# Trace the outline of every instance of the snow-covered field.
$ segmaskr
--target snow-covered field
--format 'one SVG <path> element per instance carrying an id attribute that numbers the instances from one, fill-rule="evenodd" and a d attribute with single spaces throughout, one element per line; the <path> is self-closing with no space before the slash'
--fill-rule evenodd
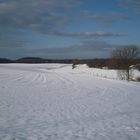
<path id="1" fill-rule="evenodd" d="M 136 82 L 131 82 L 116 80 L 116 72 L 107 70 L 91 69 L 82 67 L 72 70 L 71 65 L 61 64 L 10 64 L 1 64 L 0 67 L 0 140 L 140 140 L 140 83 Z"/>

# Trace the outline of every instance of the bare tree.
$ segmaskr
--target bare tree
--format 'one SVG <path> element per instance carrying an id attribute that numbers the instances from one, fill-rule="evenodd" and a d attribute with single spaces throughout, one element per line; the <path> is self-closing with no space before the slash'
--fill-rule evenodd
<path id="1" fill-rule="evenodd" d="M 111 56 L 119 69 L 121 69 L 125 71 L 127 80 L 130 80 L 130 65 L 131 65 L 133 64 L 133 60 L 137 58 L 139 55 L 140 51 L 138 47 L 134 45 L 128 45 L 130 46 L 125 46 L 121 48 L 116 49 L 112 51 Z"/>

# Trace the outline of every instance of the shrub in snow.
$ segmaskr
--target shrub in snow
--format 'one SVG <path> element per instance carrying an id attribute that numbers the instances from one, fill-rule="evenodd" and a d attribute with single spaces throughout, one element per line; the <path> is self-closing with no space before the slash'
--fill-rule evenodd
<path id="1" fill-rule="evenodd" d="M 139 83 L 140 81 L 140 77 L 136 77 L 136 79 Z"/>
<path id="2" fill-rule="evenodd" d="M 122 80 L 126 80 L 126 71 L 124 70 L 118 70 L 117 72 L 118 78 Z"/>
<path id="3" fill-rule="evenodd" d="M 124 80 L 128 80 L 127 76 L 128 78 L 128 72 L 125 70 L 118 70 L 117 73 L 119 79 Z M 133 80 L 133 71 L 131 69 L 129 72 L 129 80 Z"/>
<path id="4" fill-rule="evenodd" d="M 72 69 L 76 68 L 76 64 L 72 64 Z"/>

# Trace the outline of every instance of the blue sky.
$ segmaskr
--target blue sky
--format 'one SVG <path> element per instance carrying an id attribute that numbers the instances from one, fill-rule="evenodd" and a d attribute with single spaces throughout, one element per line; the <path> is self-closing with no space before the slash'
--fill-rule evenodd
<path id="1" fill-rule="evenodd" d="M 12 58 L 13 59 L 28 56 L 34 57 L 53 58 L 92 58 L 109 57 L 111 51 L 115 48 L 128 45 L 136 45 L 140 47 L 140 4 L 140 0 L 0 0 L 0 57 Z"/>

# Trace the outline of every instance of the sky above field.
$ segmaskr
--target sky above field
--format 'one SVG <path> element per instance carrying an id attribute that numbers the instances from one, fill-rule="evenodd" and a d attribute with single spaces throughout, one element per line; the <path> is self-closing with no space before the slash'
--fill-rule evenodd
<path id="1" fill-rule="evenodd" d="M 12 59 L 28 56 L 34 57 L 53 58 L 88 58 L 109 57 L 111 51 L 115 48 L 120 47 L 126 45 L 136 45 L 140 47 L 140 0 L 0 0 L 0 57 L 14 58 Z"/>

